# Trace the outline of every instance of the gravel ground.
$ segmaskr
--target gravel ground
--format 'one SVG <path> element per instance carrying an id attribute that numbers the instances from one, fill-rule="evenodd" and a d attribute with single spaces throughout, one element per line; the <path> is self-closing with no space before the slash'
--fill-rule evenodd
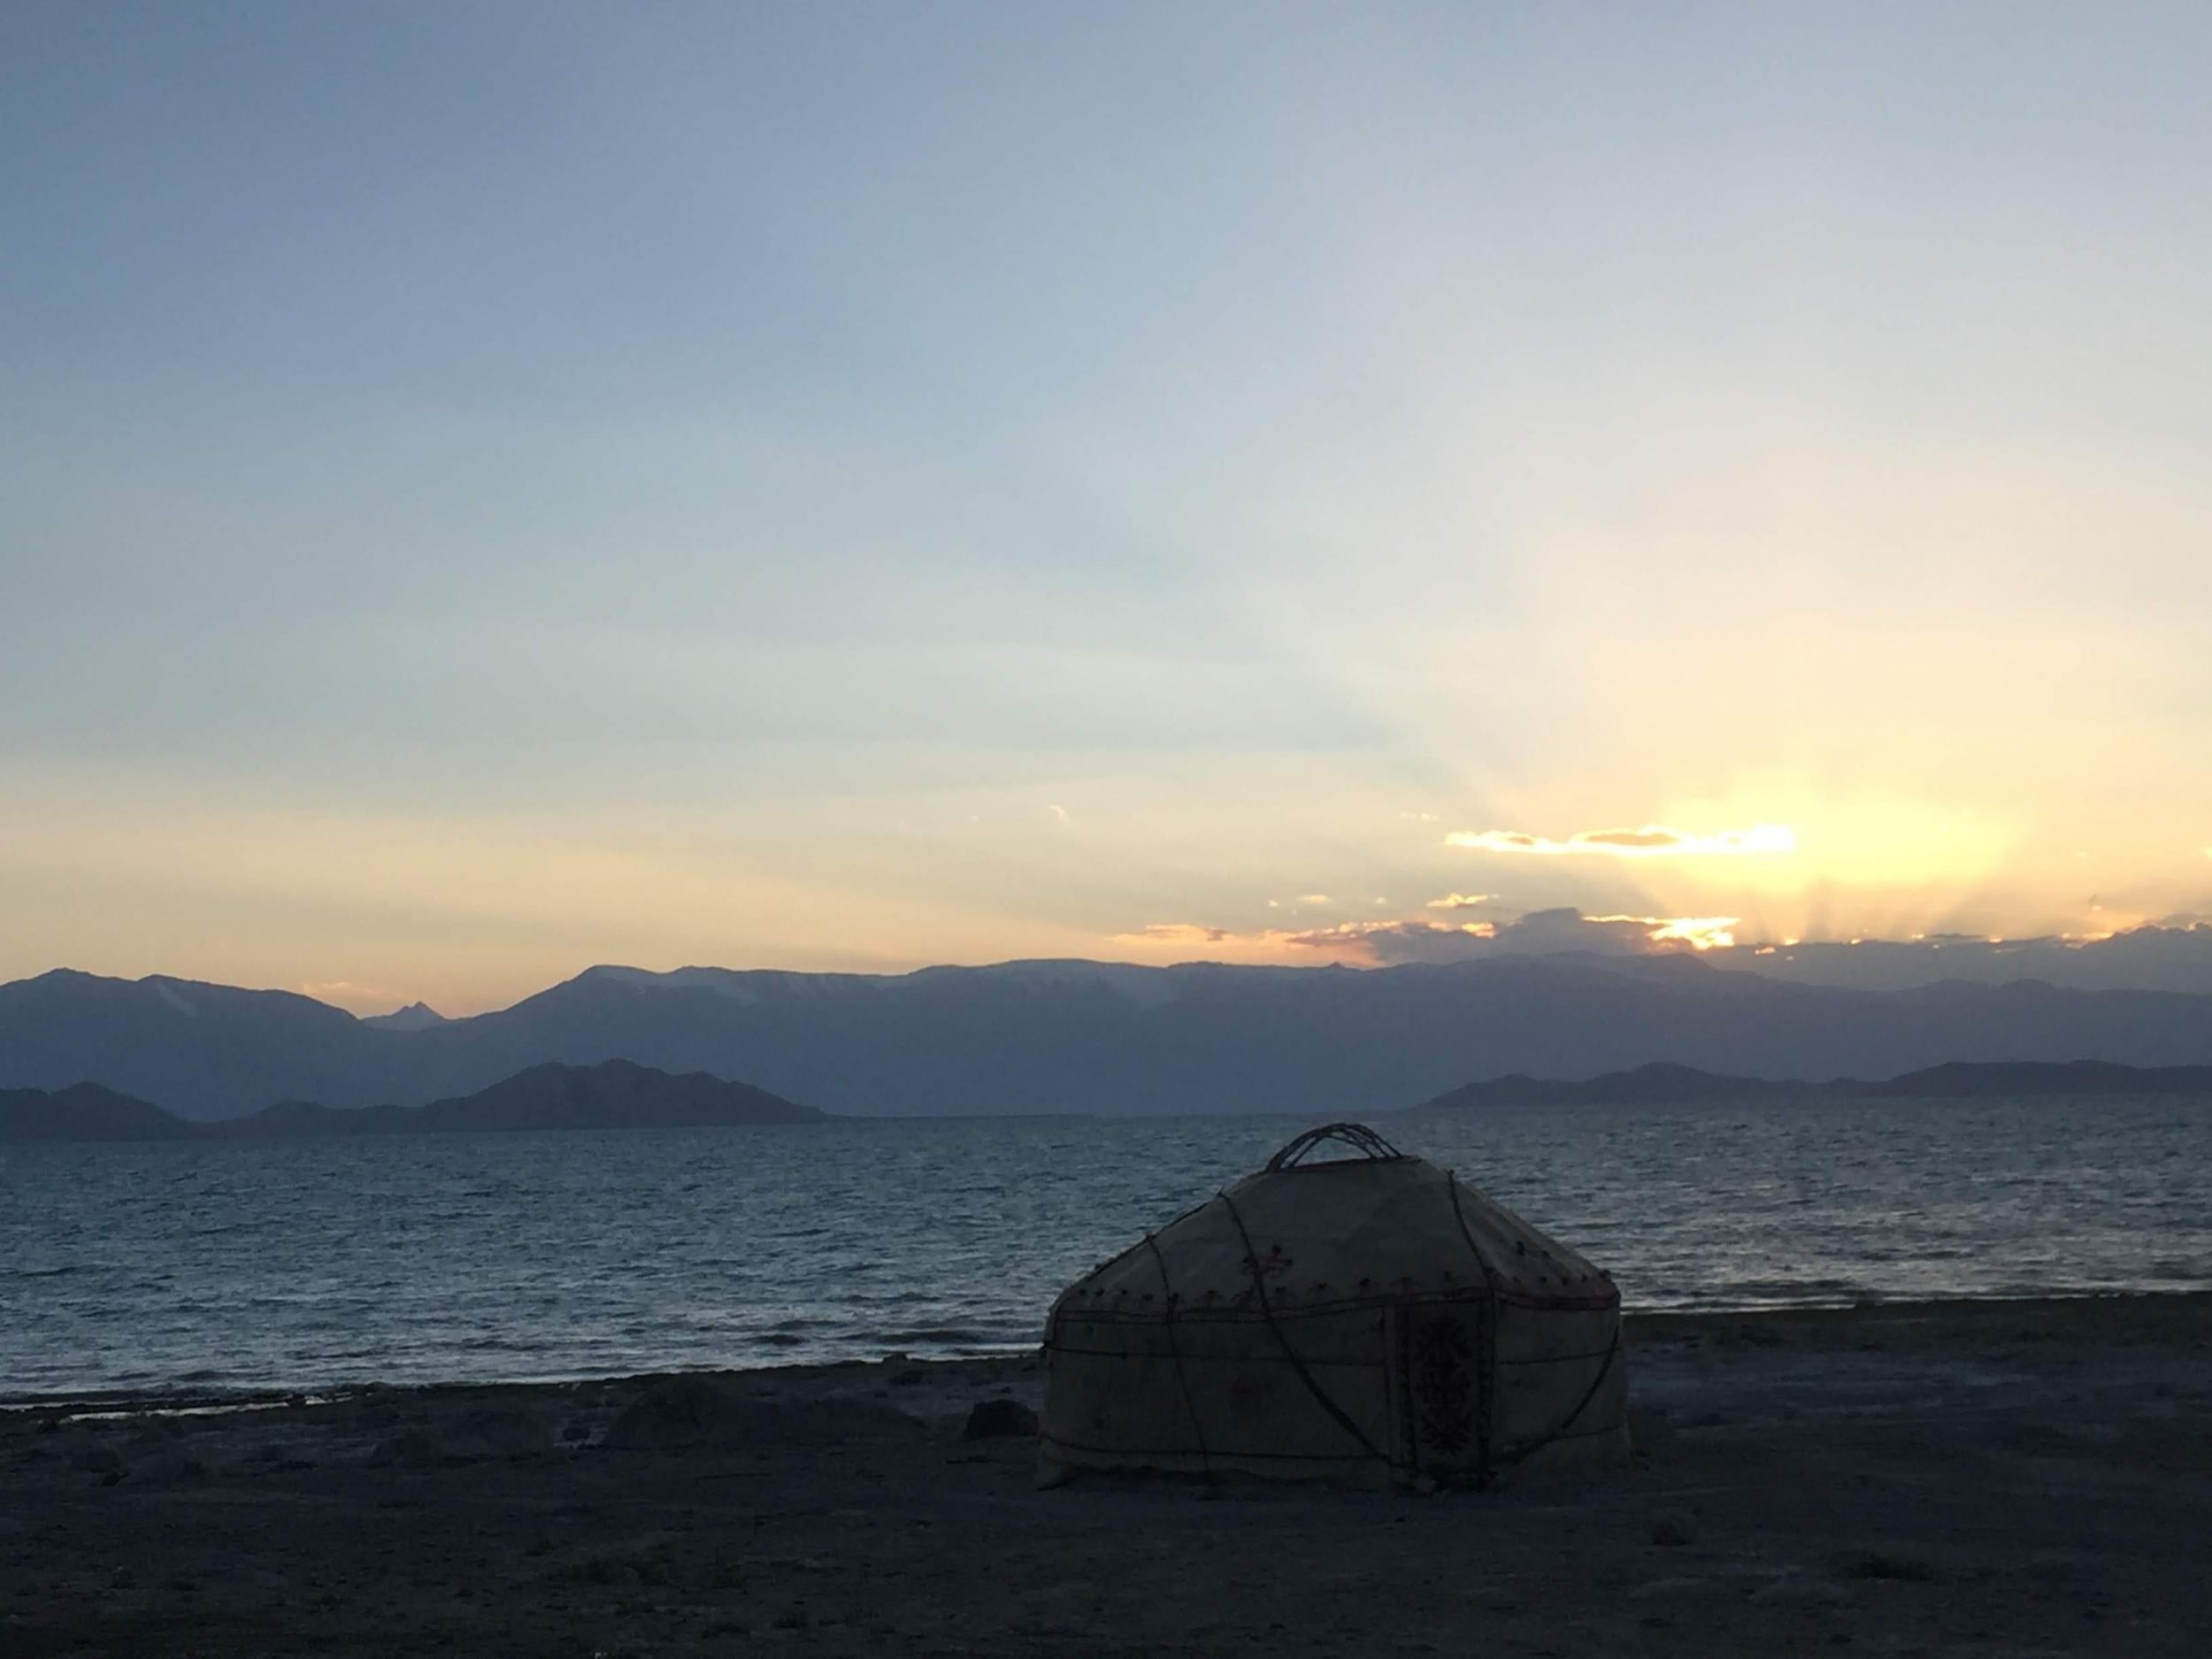
<path id="1" fill-rule="evenodd" d="M 1021 1433 L 963 1439 L 972 1408 L 990 1400 L 1036 1402 L 1033 1360 L 878 1364 L 526 1386 L 370 1391 L 334 1400 L 152 1413 L 124 1402 L 0 1412 L 0 1659 L 59 1655 L 1787 1655 L 1824 1647 L 1882 1654 L 2206 1655 L 2212 1641 L 2212 1296 L 2180 1295 L 1632 1320 L 1631 1376 L 1640 1448 L 1635 1467 L 1601 1480 L 1422 1496 L 1143 1481 L 1033 1490 L 1033 1442 Z"/>

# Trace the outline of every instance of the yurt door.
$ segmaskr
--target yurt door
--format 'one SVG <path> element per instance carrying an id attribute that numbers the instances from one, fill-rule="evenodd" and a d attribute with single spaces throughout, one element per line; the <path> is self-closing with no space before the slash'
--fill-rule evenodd
<path id="1" fill-rule="evenodd" d="M 1486 1327 L 1487 1304 L 1480 1300 L 1406 1305 L 1397 1309 L 1395 1354 L 1403 1453 L 1413 1474 L 1450 1483 L 1479 1480 L 1486 1472 L 1486 1448 L 1490 1416 L 1491 1346 Z"/>

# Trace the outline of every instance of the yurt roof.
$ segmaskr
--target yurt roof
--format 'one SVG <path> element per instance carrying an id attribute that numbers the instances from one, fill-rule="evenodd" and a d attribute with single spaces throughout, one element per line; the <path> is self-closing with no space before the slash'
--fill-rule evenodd
<path id="1" fill-rule="evenodd" d="M 1070 1313 L 1141 1319 L 1164 1317 L 1172 1305 L 1179 1317 L 1264 1318 L 1271 1311 L 1486 1293 L 1524 1305 L 1599 1308 L 1617 1305 L 1617 1293 L 1608 1274 L 1444 1168 L 1402 1152 L 1362 1125 L 1329 1125 L 1296 1138 L 1258 1171 L 1241 1179 L 1079 1280 L 1064 1294 L 1059 1306 Z M 1355 1156 L 1322 1160 L 1310 1155 L 1330 1141 L 1351 1145 Z"/>

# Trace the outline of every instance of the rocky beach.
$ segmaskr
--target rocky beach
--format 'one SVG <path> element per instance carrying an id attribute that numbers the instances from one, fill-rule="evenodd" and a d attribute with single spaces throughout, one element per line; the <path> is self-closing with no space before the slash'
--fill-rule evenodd
<path id="1" fill-rule="evenodd" d="M 1417 1495 L 1142 1480 L 1034 1491 L 1030 1417 L 1042 1382 L 1034 1358 L 865 1363 L 534 1385 L 357 1390 L 329 1398 L 21 1402 L 0 1417 L 0 1653 L 15 1659 L 65 1655 L 1012 1655 L 1707 1654 L 2200 1655 L 2212 1648 L 2212 1598 L 2200 1558 L 2212 1528 L 2212 1296 L 1894 1304 L 1832 1310 L 1631 1317 L 1635 1465 L 1607 1479 Z"/>

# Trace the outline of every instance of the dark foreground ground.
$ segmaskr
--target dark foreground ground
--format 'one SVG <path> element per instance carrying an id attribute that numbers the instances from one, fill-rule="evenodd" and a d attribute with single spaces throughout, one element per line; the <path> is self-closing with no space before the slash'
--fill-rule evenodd
<path id="1" fill-rule="evenodd" d="M 1633 1469 L 1598 1483 L 1420 1497 L 1152 1484 L 1032 1490 L 1030 1440 L 960 1438 L 972 1404 L 1007 1394 L 1033 1402 L 1039 1378 L 1025 1362 L 860 1366 L 552 1386 L 380 1391 L 332 1402 L 177 1417 L 0 1413 L 0 1659 L 63 1654 L 1027 1655 L 1784 1655 L 1821 1650 L 1926 1655 L 2212 1655 L 2212 1297 L 2177 1296 L 1632 1321 L 1632 1382 L 1646 1448 Z"/>

